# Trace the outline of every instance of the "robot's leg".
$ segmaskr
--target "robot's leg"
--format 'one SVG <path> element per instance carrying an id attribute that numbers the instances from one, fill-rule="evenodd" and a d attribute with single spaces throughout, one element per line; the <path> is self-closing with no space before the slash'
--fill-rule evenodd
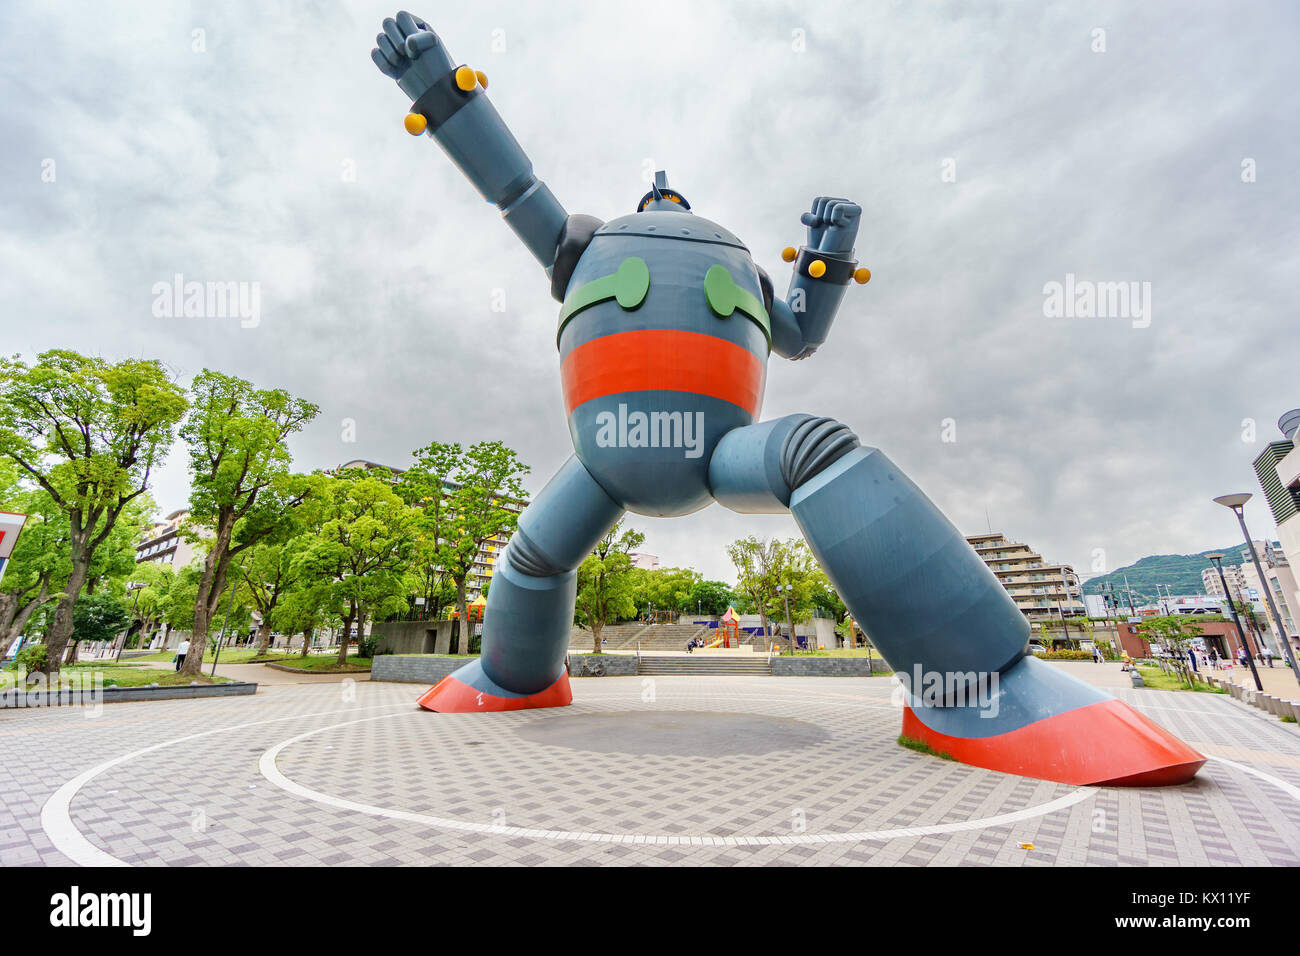
<path id="1" fill-rule="evenodd" d="M 446 677 L 421 697 L 418 703 L 427 710 L 458 713 L 563 706 L 572 701 L 564 664 L 573 618 L 576 590 L 576 568 L 625 510 L 602 489 L 577 459 L 571 457 L 521 515 L 518 527 L 496 565 L 485 611 L 480 657 Z"/>
<path id="2" fill-rule="evenodd" d="M 796 415 L 732 431 L 719 442 L 710 465 L 710 486 L 718 502 L 741 513 L 792 512 L 812 550 L 845 603 L 900 678 L 907 693 L 902 732 L 968 764 L 1071 784 L 1162 785 L 1190 780 L 1206 758 L 1123 703 L 1025 653 L 1029 624 L 989 568 L 933 503 L 880 451 L 862 446 L 848 428 L 829 419 Z"/>

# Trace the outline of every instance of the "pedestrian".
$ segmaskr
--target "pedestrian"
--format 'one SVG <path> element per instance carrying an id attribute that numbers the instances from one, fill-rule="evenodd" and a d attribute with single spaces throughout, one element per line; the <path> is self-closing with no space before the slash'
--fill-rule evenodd
<path id="1" fill-rule="evenodd" d="M 1189 647 L 1187 653 L 1191 668 L 1194 673 L 1198 672 L 1197 660 L 1194 648 Z"/>
<path id="2" fill-rule="evenodd" d="M 187 638 L 180 642 L 177 649 L 175 670 L 178 672 L 184 664 L 190 646 L 190 642 Z"/>
<path id="3" fill-rule="evenodd" d="M 1244 647 L 1239 647 L 1237 653 L 1237 660 L 1239 665 L 1245 666 L 1247 661 L 1246 651 L 1245 651 Z"/>
<path id="4" fill-rule="evenodd" d="M 1263 657 L 1267 667 L 1272 668 L 1273 664 L 1273 655 L 1270 649 L 1265 645 L 1260 652 Z"/>

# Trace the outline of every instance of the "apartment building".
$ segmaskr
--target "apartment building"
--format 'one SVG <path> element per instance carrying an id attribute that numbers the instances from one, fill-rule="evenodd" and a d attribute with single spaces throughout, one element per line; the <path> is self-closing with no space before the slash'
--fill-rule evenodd
<path id="1" fill-rule="evenodd" d="M 152 562 L 166 564 L 178 569 L 189 564 L 195 553 L 194 546 L 181 535 L 181 528 L 191 515 L 187 509 L 181 509 L 173 512 L 154 524 L 146 533 L 145 537 L 136 545 L 136 563 Z"/>
<path id="2" fill-rule="evenodd" d="M 1202 569 L 1201 576 L 1205 594 L 1215 598 L 1222 599 L 1226 596 L 1217 570 L 1213 567 Z M 1241 567 L 1237 565 L 1226 565 L 1222 567 L 1224 578 L 1227 583 L 1229 591 L 1234 596 L 1245 587 Z M 1246 555 L 1245 560 L 1249 561 L 1249 553 L 1242 549 Z"/>
<path id="3" fill-rule="evenodd" d="M 477 600 L 493 575 L 496 561 L 508 542 L 510 533 L 502 532 L 483 543 L 476 556 L 466 581 L 467 595 L 470 601 Z M 351 469 L 362 469 L 366 470 L 385 469 L 395 477 L 403 473 L 404 469 L 365 460 L 353 460 L 340 465 L 338 470 Z M 521 513 L 528 503 L 528 499 L 507 501 L 506 509 Z M 449 492 L 457 486 L 449 481 L 445 486 Z"/>
<path id="4" fill-rule="evenodd" d="M 1294 610 L 1300 605 L 1297 601 L 1297 584 L 1291 564 L 1280 546 L 1280 542 L 1262 542 L 1267 546 L 1260 556 L 1265 581 L 1261 582 L 1247 549 L 1241 551 L 1243 562 L 1240 569 L 1244 599 L 1251 602 L 1267 621 L 1270 634 L 1275 634 L 1277 629 L 1273 614 L 1264 595 L 1265 589 L 1271 594 L 1281 620 L 1282 629 L 1290 637 L 1300 635 Z"/>
<path id="5" fill-rule="evenodd" d="M 967 540 L 994 573 L 1020 609 L 1032 623 L 1056 618 L 1083 615 L 1086 611 L 1079 578 L 1071 566 L 1048 561 L 1027 544 L 1010 540 L 1000 532 L 966 536 Z"/>
<path id="6" fill-rule="evenodd" d="M 1291 618 L 1300 612 L 1300 593 L 1296 589 L 1293 569 L 1300 568 L 1300 449 L 1296 442 L 1300 421 L 1300 409 L 1294 409 L 1282 415 L 1277 424 L 1284 438 L 1269 444 L 1254 462 L 1254 468 L 1278 531 L 1278 550 L 1286 560 L 1288 573 L 1276 575 L 1278 587 L 1286 599 Z M 1279 613 L 1285 616 L 1279 602 Z M 1294 629 L 1289 629 L 1288 634 L 1296 633 Z M 1274 590 L 1275 601 L 1278 593 Z"/>

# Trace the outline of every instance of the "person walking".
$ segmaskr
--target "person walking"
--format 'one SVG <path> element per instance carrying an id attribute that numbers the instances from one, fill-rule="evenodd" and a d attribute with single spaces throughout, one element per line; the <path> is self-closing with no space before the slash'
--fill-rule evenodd
<path id="1" fill-rule="evenodd" d="M 175 670 L 179 672 L 184 663 L 190 647 L 190 642 L 187 638 L 180 642 L 177 649 Z"/>
<path id="2" fill-rule="evenodd" d="M 1187 653 L 1189 662 L 1193 673 L 1198 673 L 1198 668 L 1197 659 L 1194 648 L 1189 647 Z"/>
<path id="3" fill-rule="evenodd" d="M 1267 667 L 1272 668 L 1273 666 L 1273 655 L 1269 647 L 1265 646 L 1261 649 L 1261 655 L 1265 662 Z"/>

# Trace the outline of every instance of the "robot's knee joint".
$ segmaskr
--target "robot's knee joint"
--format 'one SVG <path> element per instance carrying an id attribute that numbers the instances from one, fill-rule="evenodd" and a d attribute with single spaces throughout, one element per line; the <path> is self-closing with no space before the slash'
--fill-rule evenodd
<path id="1" fill-rule="evenodd" d="M 553 560 L 524 533 L 522 529 L 517 529 L 511 537 L 506 550 L 506 555 L 511 567 L 524 574 L 534 577 L 546 577 L 563 573 L 566 569 L 557 566 Z"/>
<path id="2" fill-rule="evenodd" d="M 858 437 L 845 425 L 830 418 L 809 416 L 790 431 L 783 442 L 780 457 L 781 474 L 788 487 L 794 490 L 817 475 L 846 454 L 861 445 Z"/>

